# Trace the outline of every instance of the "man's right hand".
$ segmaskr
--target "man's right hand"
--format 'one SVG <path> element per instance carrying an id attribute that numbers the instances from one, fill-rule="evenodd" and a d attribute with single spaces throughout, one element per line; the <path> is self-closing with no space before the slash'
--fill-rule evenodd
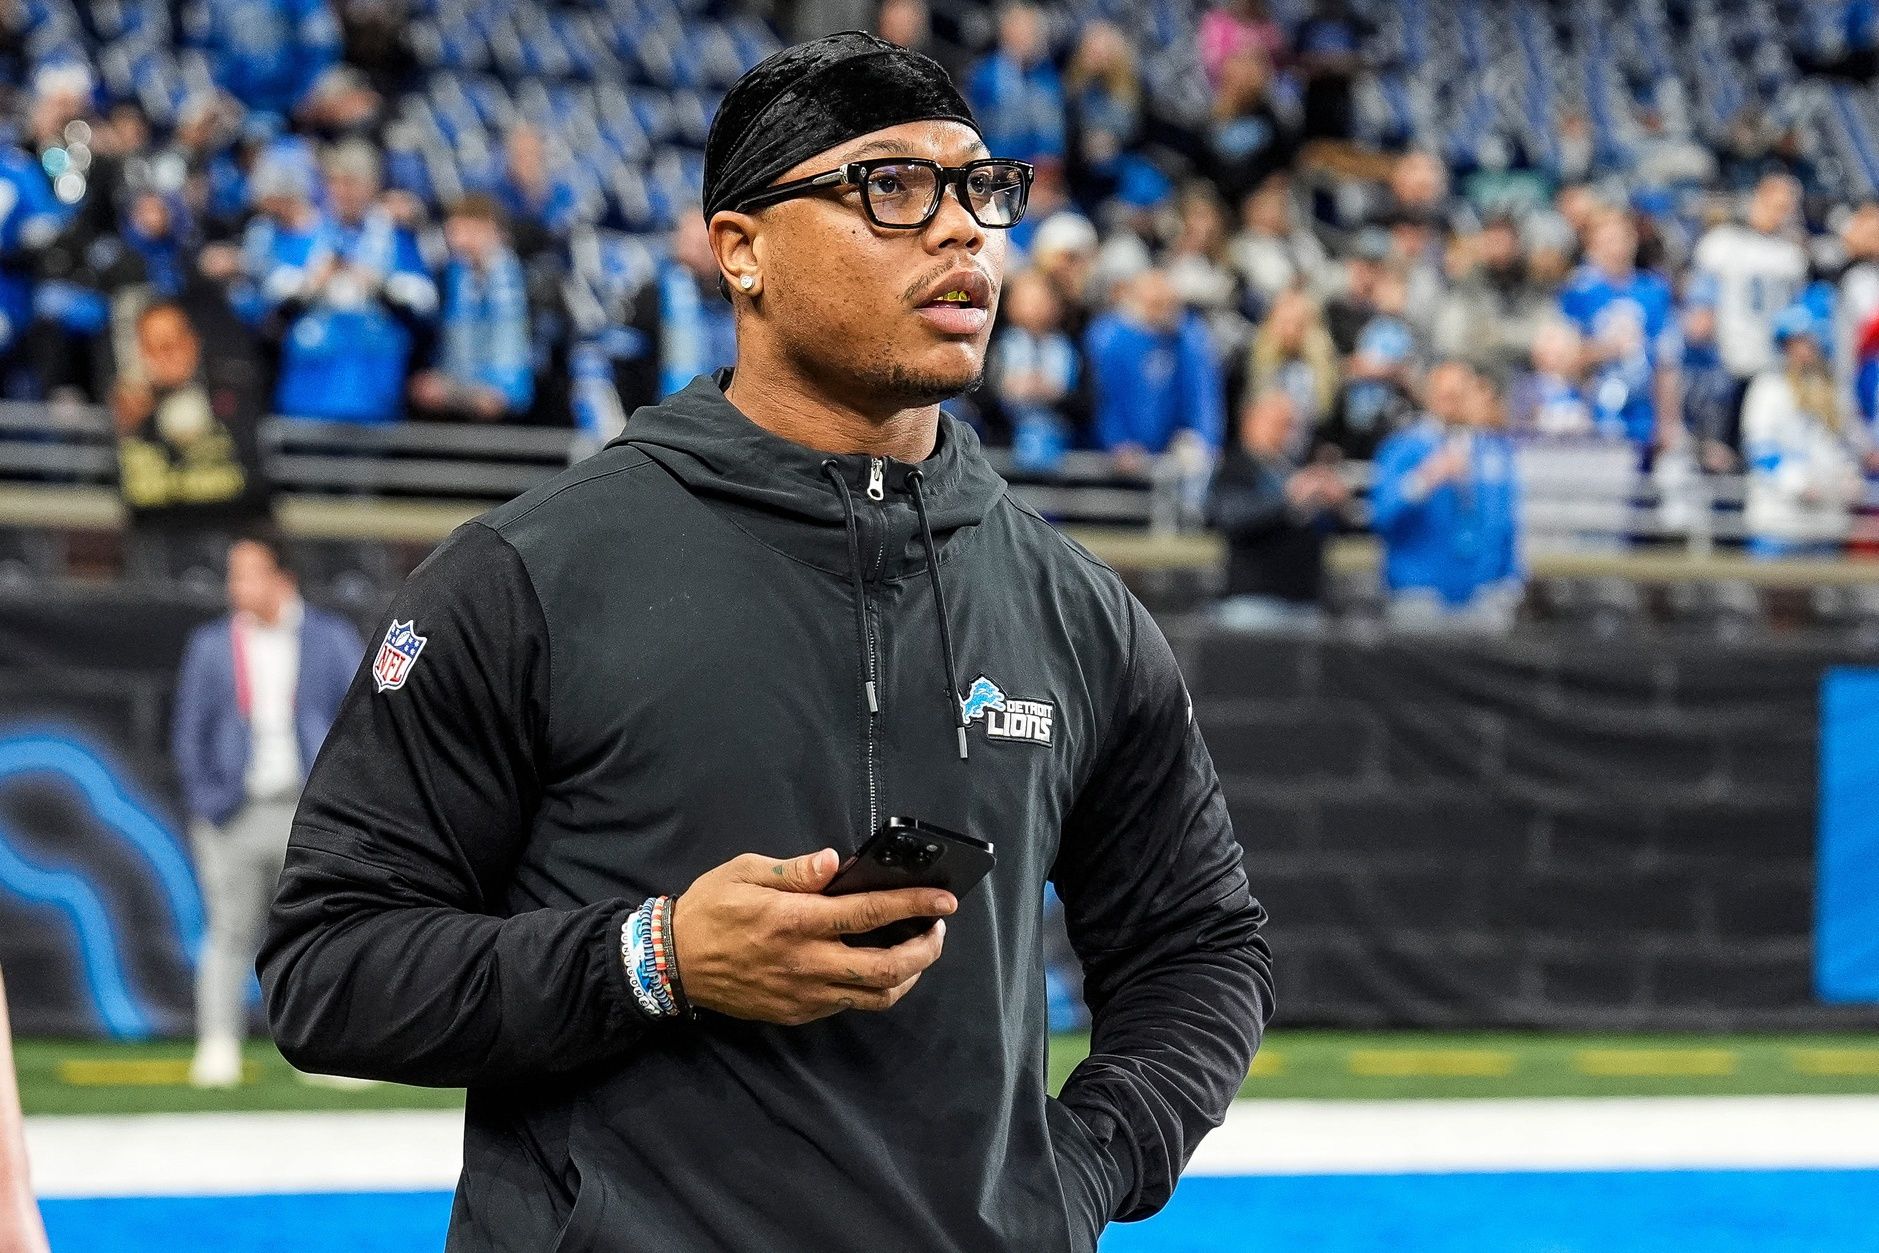
<path id="1" fill-rule="evenodd" d="M 885 949 L 849 947 L 838 937 L 859 934 L 904 918 L 949 915 L 958 907 L 955 896 L 939 889 L 909 888 L 827 897 L 820 894 L 841 865 L 835 850 L 827 849 L 783 861 L 744 853 L 700 876 L 672 905 L 673 940 L 684 997 L 695 1006 L 735 1017 L 796 1026 L 851 1009 L 883 1010 L 895 1004 L 941 954 L 944 921 L 914 938 Z"/>

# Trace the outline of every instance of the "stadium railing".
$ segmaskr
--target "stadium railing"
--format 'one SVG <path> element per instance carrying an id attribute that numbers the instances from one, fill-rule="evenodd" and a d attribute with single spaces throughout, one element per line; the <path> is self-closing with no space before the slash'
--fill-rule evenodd
<path id="1" fill-rule="evenodd" d="M 1655 474 L 1639 473 L 1631 447 L 1620 440 L 1530 440 L 1519 443 L 1515 467 L 1522 484 L 1524 544 L 1535 576 L 1631 578 L 1650 583 L 1739 578 L 1762 587 L 1862 583 L 1879 580 L 1879 563 L 1836 560 L 1752 562 L 1737 551 L 1747 532 L 1742 508 L 1747 480 L 1661 466 Z M 277 489 L 283 529 L 308 538 L 418 542 L 434 540 L 490 504 L 526 491 L 593 449 L 579 434 L 568 430 L 413 422 L 367 425 L 275 417 L 261 424 L 263 461 Z M 1213 571 L 1221 560 L 1221 541 L 1198 525 L 1196 484 L 1166 458 L 1144 475 L 1123 474 L 1100 452 L 1072 452 L 1049 475 L 1025 472 L 1006 450 L 991 450 L 990 457 L 1020 498 L 1116 564 L 1140 570 Z M 0 403 L 0 528 L 112 531 L 122 526 L 116 495 L 115 431 L 108 412 L 98 407 Z M 1370 466 L 1350 463 L 1343 468 L 1356 494 L 1350 529 L 1333 554 L 1333 570 L 1356 575 L 1376 567 L 1376 545 L 1368 536 Z M 1879 492 L 1870 483 L 1853 519 L 1857 526 L 1879 524 Z"/>

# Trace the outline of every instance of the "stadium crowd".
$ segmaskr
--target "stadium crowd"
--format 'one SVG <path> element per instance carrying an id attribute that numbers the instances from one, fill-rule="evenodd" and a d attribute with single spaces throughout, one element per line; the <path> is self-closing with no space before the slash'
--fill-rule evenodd
<path id="1" fill-rule="evenodd" d="M 950 406 L 1029 473 L 1047 474 L 1073 448 L 1105 452 L 1124 476 L 1169 463 L 1212 490 L 1206 512 L 1233 547 L 1228 590 L 1246 623 L 1314 615 L 1327 536 L 1353 524 L 1352 467 L 1368 464 L 1369 524 L 1386 543 L 1386 582 L 1403 614 L 1505 616 L 1519 581 L 1514 448 L 1531 440 L 1622 440 L 1655 475 L 1745 474 L 1749 550 L 1764 556 L 1840 552 L 1879 454 L 1879 207 L 1835 171 L 1806 127 L 1777 107 L 1794 78 L 1869 72 L 1879 24 L 1865 0 L 1808 7 L 1831 37 L 1793 50 L 1786 85 L 1748 89 L 1721 125 L 1700 125 L 1673 77 L 1632 82 L 1624 126 L 1613 125 L 1603 98 L 1556 92 L 1545 144 L 1421 145 L 1414 127 L 1376 125 L 1375 73 L 1422 18 L 1363 3 L 1010 4 L 991 13 L 945 0 L 807 0 L 757 11 L 661 0 L 495 6 L 427 0 L 188 0 L 184 4 L 0 0 L 0 67 L 10 128 L 0 146 L 0 384 L 7 399 L 110 404 L 158 508 L 205 409 L 224 426 L 260 413 L 354 422 L 517 422 L 611 432 L 631 409 L 732 358 L 730 313 L 692 196 L 710 93 L 789 36 L 858 23 L 941 59 L 969 94 L 993 152 L 1037 166 L 1029 213 L 1018 227 L 983 386 Z M 1758 0 L 1663 0 L 1644 9 L 1696 32 L 1733 3 L 1766 17 Z M 637 118 L 661 144 L 611 168 L 587 143 Z M 236 380 L 179 415 L 166 398 L 182 381 L 234 360 Z M 1549 40 L 1593 40 L 1569 6 L 1527 3 Z M 196 340 L 173 383 L 154 386 L 167 321 Z M 674 86 L 649 113 L 638 95 L 607 108 L 609 76 Z M 239 468 L 254 440 L 233 430 L 214 456 Z M 591 85 L 531 97 L 528 79 Z M 229 474 L 192 463 L 196 487 Z"/>

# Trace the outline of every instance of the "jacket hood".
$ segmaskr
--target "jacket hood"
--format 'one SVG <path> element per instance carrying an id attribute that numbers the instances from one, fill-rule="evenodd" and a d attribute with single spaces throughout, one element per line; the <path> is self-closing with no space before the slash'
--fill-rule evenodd
<path id="1" fill-rule="evenodd" d="M 730 508 L 737 522 L 767 544 L 827 571 L 846 574 L 849 568 L 844 503 L 825 466 L 832 462 L 857 503 L 865 503 L 873 456 L 822 452 L 782 438 L 743 415 L 724 395 L 734 371 L 728 368 L 700 376 L 661 403 L 634 410 L 615 444 L 633 446 L 653 458 L 697 496 Z M 936 542 L 942 549 L 952 534 L 981 522 L 1007 486 L 988 462 L 974 430 L 942 412 L 934 453 L 917 464 L 881 457 L 885 495 L 886 552 L 881 575 L 895 578 L 920 571 L 926 558 L 910 503 L 910 473 L 920 471 L 926 512 Z"/>

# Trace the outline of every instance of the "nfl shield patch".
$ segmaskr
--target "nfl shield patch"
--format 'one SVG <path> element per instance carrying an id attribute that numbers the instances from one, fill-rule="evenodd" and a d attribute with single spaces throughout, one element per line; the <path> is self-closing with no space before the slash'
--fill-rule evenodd
<path id="1" fill-rule="evenodd" d="M 377 653 L 372 672 L 379 693 L 403 688 L 412 667 L 427 642 L 427 637 L 415 633 L 415 620 L 403 622 L 394 622 L 388 630 Z"/>

